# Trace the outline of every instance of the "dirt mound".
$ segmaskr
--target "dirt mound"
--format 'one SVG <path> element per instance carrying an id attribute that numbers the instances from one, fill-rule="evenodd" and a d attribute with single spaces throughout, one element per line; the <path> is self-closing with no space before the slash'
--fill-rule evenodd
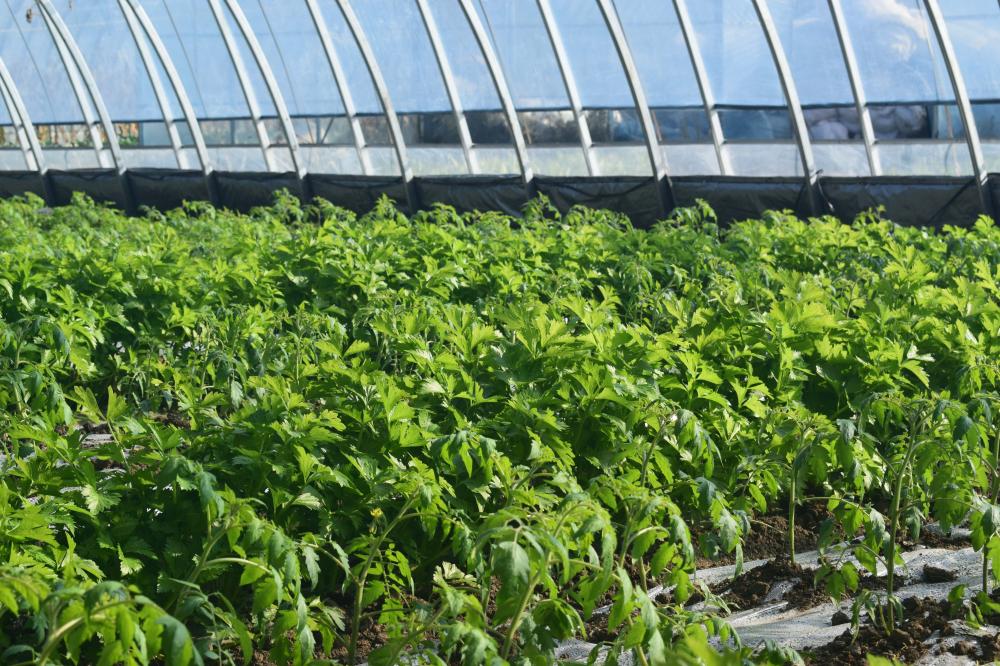
<path id="1" fill-rule="evenodd" d="M 785 601 L 793 608 L 809 608 L 828 601 L 831 597 L 821 588 L 817 588 L 814 583 L 814 571 L 791 563 L 785 559 L 774 559 L 761 566 L 752 568 L 737 577 L 714 585 L 711 590 L 717 594 L 733 609 L 750 609 L 766 601 Z"/>
<path id="2" fill-rule="evenodd" d="M 895 659 L 904 663 L 914 663 L 929 651 L 929 647 L 925 642 L 933 636 L 948 636 L 954 633 L 950 622 L 951 618 L 947 602 L 924 598 L 911 597 L 903 601 L 906 618 L 904 624 L 887 633 L 879 627 L 867 622 L 860 627 L 857 636 L 852 635 L 850 628 L 832 642 L 802 654 L 808 664 L 822 664 L 826 666 L 865 666 L 869 654 Z"/>

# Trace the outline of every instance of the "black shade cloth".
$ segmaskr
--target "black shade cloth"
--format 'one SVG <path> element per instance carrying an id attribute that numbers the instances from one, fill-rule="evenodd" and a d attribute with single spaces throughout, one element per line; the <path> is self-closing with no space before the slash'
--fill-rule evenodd
<path id="1" fill-rule="evenodd" d="M 517 176 L 460 176 L 415 178 L 408 191 L 399 177 L 310 174 L 301 180 L 293 173 L 217 172 L 208 177 L 198 171 L 163 169 L 131 169 L 120 175 L 111 169 L 50 170 L 44 178 L 35 172 L 15 171 L 0 172 L 0 196 L 10 196 L 31 192 L 44 197 L 50 205 L 68 204 L 75 190 L 133 212 L 142 205 L 169 210 L 185 200 L 208 200 L 222 207 L 243 211 L 272 202 L 275 193 L 283 188 L 300 197 L 319 197 L 361 214 L 370 210 L 381 195 L 390 196 L 404 212 L 410 212 L 410 203 L 424 209 L 439 201 L 453 206 L 459 211 L 494 210 L 517 215 L 529 197 L 529 191 Z M 699 177 L 673 177 L 671 194 L 679 206 L 690 206 L 699 198 L 711 204 L 723 224 L 754 217 L 769 209 L 791 210 L 801 216 L 811 215 L 818 200 L 818 210 L 849 221 L 862 212 L 882 205 L 886 217 L 902 225 L 971 225 L 984 210 L 974 179 L 966 177 L 822 177 L 812 192 L 801 178 Z M 606 208 L 629 215 L 637 227 L 648 227 L 662 217 L 660 194 L 652 177 L 558 177 L 540 176 L 535 179 L 535 191 L 547 196 L 561 212 L 577 205 Z M 993 210 L 1000 210 L 1000 173 L 989 176 L 988 189 Z"/>

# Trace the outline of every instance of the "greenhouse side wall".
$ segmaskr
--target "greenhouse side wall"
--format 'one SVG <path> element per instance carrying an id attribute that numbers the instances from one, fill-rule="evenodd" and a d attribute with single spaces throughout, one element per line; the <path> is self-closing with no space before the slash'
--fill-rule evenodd
<path id="1" fill-rule="evenodd" d="M 235 172 L 218 171 L 206 176 L 198 171 L 163 169 L 130 169 L 120 176 L 114 169 L 84 169 L 67 171 L 51 170 L 43 177 L 35 172 L 0 171 L 0 197 L 32 193 L 44 198 L 49 205 L 65 205 L 76 190 L 97 200 L 136 212 L 145 206 L 166 210 L 178 206 L 187 200 L 209 201 L 221 207 L 242 211 L 270 203 L 275 193 L 284 189 L 303 199 L 319 197 L 360 214 L 369 211 L 383 193 L 395 201 L 403 212 L 412 212 L 403 182 L 394 177 L 310 174 L 301 180 L 293 173 Z M 671 191 L 678 206 L 689 206 L 702 199 L 710 204 L 723 224 L 758 216 L 765 210 L 790 210 L 803 217 L 830 214 L 848 223 L 861 213 L 881 207 L 885 217 L 905 226 L 969 226 L 984 212 L 974 178 L 942 176 L 820 178 L 815 188 L 819 209 L 813 211 L 807 186 L 802 179 L 781 177 L 754 178 L 729 176 L 693 177 L 672 178 Z M 562 212 L 576 205 L 604 208 L 628 215 L 636 226 L 648 227 L 664 217 L 656 181 L 647 177 L 537 177 L 530 192 L 516 176 L 415 177 L 413 186 L 417 207 L 425 209 L 439 203 L 453 206 L 460 211 L 498 211 L 515 215 L 534 194 L 543 194 Z M 1000 209 L 1000 174 L 990 174 L 988 188 L 995 209 Z"/>

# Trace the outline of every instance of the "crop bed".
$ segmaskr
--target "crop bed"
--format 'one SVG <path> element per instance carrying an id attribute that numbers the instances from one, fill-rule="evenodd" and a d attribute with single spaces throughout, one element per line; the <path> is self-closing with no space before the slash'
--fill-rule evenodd
<path id="1" fill-rule="evenodd" d="M 988 592 L 1000 567 L 1000 231 L 984 218 L 967 229 L 905 229 L 869 214 L 850 225 L 773 213 L 720 230 L 707 206 L 684 209 L 650 231 L 634 230 L 622 216 L 580 208 L 563 215 L 537 199 L 516 219 L 493 213 L 460 216 L 445 206 L 407 219 L 386 200 L 362 218 L 323 202 L 307 207 L 285 196 L 244 216 L 199 204 L 133 219 L 79 197 L 69 206 L 48 210 L 35 198 L 0 201 L 0 664 L 547 664 L 581 644 L 592 659 L 643 664 L 780 663 L 800 659 L 785 643 L 739 642 L 726 611 L 771 594 L 773 581 L 746 579 L 708 586 L 696 569 L 729 562 L 736 576 L 747 557 L 781 559 L 803 549 L 819 549 L 809 562 L 773 562 L 764 571 L 795 580 L 797 607 L 839 599 L 854 631 L 892 658 L 894 641 L 925 607 L 900 599 L 897 569 L 926 538 L 932 520 L 939 535 L 963 524 L 969 553 L 984 564 L 933 611 L 987 628 L 1000 609 Z"/>

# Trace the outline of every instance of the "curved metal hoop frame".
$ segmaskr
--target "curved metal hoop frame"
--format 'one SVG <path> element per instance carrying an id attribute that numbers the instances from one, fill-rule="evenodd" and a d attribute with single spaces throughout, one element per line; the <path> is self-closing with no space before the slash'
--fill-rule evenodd
<path id="1" fill-rule="evenodd" d="M 369 42 L 360 22 L 348 0 L 335 0 L 361 54 L 385 114 L 403 181 L 408 205 L 411 211 L 417 210 L 418 199 L 413 181 L 413 173 L 398 116 L 393 105 L 386 83 Z"/>
<path id="2" fill-rule="evenodd" d="M 815 162 L 807 124 L 789 64 L 767 4 L 766 0 L 753 0 L 753 4 L 767 41 L 788 107 L 805 178 L 810 211 L 814 213 L 820 212 L 817 194 L 818 172 L 815 167 Z"/>
<path id="3" fill-rule="evenodd" d="M 534 196 L 535 190 L 534 174 L 521 125 L 506 78 L 495 50 L 487 32 L 471 0 L 458 0 L 480 49 L 489 70 L 493 84 L 508 122 L 514 144 L 523 182 L 529 196 Z"/>
<path id="4" fill-rule="evenodd" d="M 239 3 L 235 0 L 224 0 L 238 27 L 264 80 L 269 95 L 276 110 L 285 135 L 294 170 L 300 180 L 305 178 L 306 172 L 299 145 L 296 131 L 291 119 L 285 99 L 278 85 L 273 71 L 260 43 Z M 249 81 L 245 81 L 241 75 L 240 79 L 247 88 L 247 95 L 251 94 L 249 87 Z"/>
<path id="5" fill-rule="evenodd" d="M 432 11 L 425 0 L 416 0 L 417 5 L 435 56 L 438 66 L 453 112 L 467 168 L 470 174 L 479 174 L 478 160 L 472 150 L 472 140 L 455 77 L 445 49 L 445 45 Z"/>
<path id="6" fill-rule="evenodd" d="M 988 186 L 988 175 L 979 133 L 963 76 L 959 67 L 950 35 L 937 0 L 924 0 L 924 5 L 943 57 L 963 124 L 973 172 L 984 212 L 991 215 L 995 212 Z"/>
<path id="7" fill-rule="evenodd" d="M 271 150 L 271 142 L 262 115 L 256 93 L 253 88 L 248 71 L 226 17 L 220 0 L 207 0 L 210 7 L 218 29 L 236 73 L 247 108 L 250 115 L 267 170 L 272 172 L 277 170 Z"/>
<path id="8" fill-rule="evenodd" d="M 257 66 L 282 128 L 295 173 L 304 185 L 307 175 L 306 162 L 284 94 L 240 0 L 202 0 L 209 5 L 241 87 L 268 171 L 278 167 L 249 67 Z M 189 128 L 198 165 L 211 184 L 213 164 L 193 103 L 159 33 L 142 6 L 142 0 L 117 0 L 151 84 L 177 165 L 182 169 L 193 167 L 191 148 L 182 137 L 181 121 Z M 115 126 L 87 61 L 52 0 L 35 0 L 68 78 L 100 165 L 114 167 L 129 198 L 125 162 Z M 614 0 L 578 0 L 596 2 L 624 72 L 643 131 L 644 141 L 665 213 L 675 205 L 667 158 L 659 142 L 656 124 Z M 994 212 L 988 184 L 988 168 L 972 105 L 939 0 L 920 0 L 940 51 L 963 125 L 972 168 L 984 212 Z M 817 170 L 808 125 L 787 56 L 766 0 L 750 0 L 763 31 L 792 121 L 795 141 L 813 212 L 819 212 Z M 535 180 L 525 134 L 494 43 L 474 0 L 453 0 L 465 17 L 483 57 L 508 124 L 521 176 L 530 193 L 534 192 Z M 362 57 L 385 115 L 410 208 L 415 210 L 418 204 L 412 167 L 400 120 L 375 53 L 350 0 L 334 0 Z M 879 177 L 883 172 L 870 107 L 841 0 L 826 0 L 851 88 L 870 174 Z M 305 3 L 340 95 L 363 174 L 372 174 L 371 156 L 342 57 L 317 0 L 291 0 Z M 579 88 L 551 0 L 535 0 L 565 88 L 590 176 L 600 174 Z M 416 3 L 457 123 L 468 173 L 481 172 L 453 65 L 429 0 L 404 0 Z M 726 140 L 701 48 L 688 10 L 689 0 L 671 0 L 700 92 L 721 175 L 732 173 L 726 151 Z M 46 157 L 24 101 L 6 64 L 0 59 L 0 97 L 8 109 L 26 167 L 44 175 L 47 170 Z M 171 93 L 180 105 L 179 115 L 173 110 Z"/>
<path id="9" fill-rule="evenodd" d="M 875 134 L 873 125 L 852 41 L 847 26 L 840 0 L 828 0 L 828 4 L 844 60 L 861 127 L 861 134 L 864 142 L 871 175 L 875 176 L 882 175 L 881 162 L 877 151 Z"/>
<path id="10" fill-rule="evenodd" d="M 610 0 L 597 0 L 611 36 L 630 87 L 635 107 L 639 114 L 645 137 L 646 145 L 658 191 L 664 216 L 669 216 L 676 206 L 665 157 L 660 149 L 658 137 L 650 108 L 630 49 L 616 9 Z"/>
<path id="11" fill-rule="evenodd" d="M 99 164 L 103 164 L 102 155 L 103 139 L 106 138 L 115 170 L 120 174 L 124 174 L 125 168 L 117 135 L 109 114 L 88 65 L 64 22 L 49 0 L 36 0 L 44 21 L 56 46 L 72 85 L 85 120 L 89 128 Z M 97 129 L 98 123 L 106 136 L 102 138 Z M 96 120 L 91 113 L 91 103 L 97 114 Z"/>
<path id="12" fill-rule="evenodd" d="M 17 88 L 4 61 L 0 57 L 0 90 L 12 119 L 15 123 L 18 140 L 26 166 L 30 170 L 36 170 L 42 177 L 47 170 L 44 157 L 36 131 Z"/>
<path id="13" fill-rule="evenodd" d="M 372 173 L 371 163 L 366 151 L 364 136 L 353 95 L 349 85 L 343 65 L 325 20 L 316 0 L 305 0 L 311 19 L 316 30 L 326 58 L 329 65 L 349 122 L 354 143 L 363 174 L 368 175 Z"/>
<path id="14" fill-rule="evenodd" d="M 178 168 L 184 169 L 188 166 L 184 157 L 181 139 L 164 86 L 154 62 L 146 40 L 142 35 L 142 29 L 130 7 L 127 0 L 118 0 L 119 7 L 132 36 L 144 68 L 150 81 L 157 104 L 160 109 Z"/>
<path id="15" fill-rule="evenodd" d="M 674 7 L 703 102 L 721 175 L 727 175 L 731 173 L 728 157 L 725 151 L 725 141 L 713 92 L 696 33 L 693 26 L 685 0 L 673 0 Z"/>
<path id="16" fill-rule="evenodd" d="M 594 157 L 592 136 L 583 110 L 581 97 L 565 46 L 562 38 L 562 34 L 555 19 L 549 0 L 536 0 L 549 39 L 552 44 L 556 60 L 565 86 L 579 134 L 589 176 L 599 175 L 599 167 Z"/>

